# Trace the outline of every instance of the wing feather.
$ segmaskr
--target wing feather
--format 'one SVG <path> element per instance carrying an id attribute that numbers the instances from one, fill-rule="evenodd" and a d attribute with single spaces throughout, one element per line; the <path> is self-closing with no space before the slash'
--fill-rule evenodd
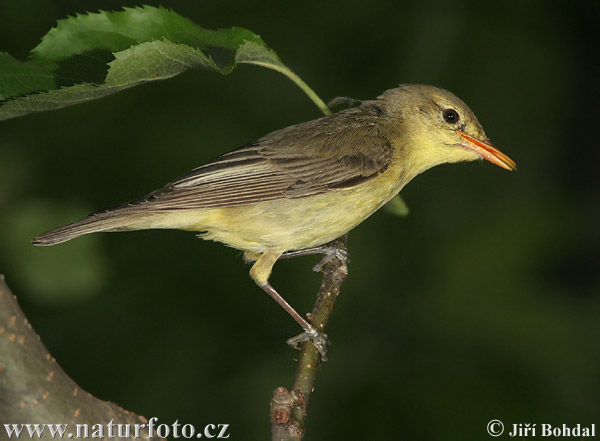
<path id="1" fill-rule="evenodd" d="M 380 133 L 377 120 L 385 116 L 376 102 L 369 102 L 358 108 L 350 109 L 322 118 L 293 126 L 272 133 L 255 142 L 221 156 L 196 169 L 161 188 L 141 198 L 108 210 L 112 212 L 121 208 L 137 211 L 169 211 L 242 205 L 283 198 L 299 198 L 362 184 L 376 176 L 387 168 L 391 159 L 392 148 L 387 138 Z"/>

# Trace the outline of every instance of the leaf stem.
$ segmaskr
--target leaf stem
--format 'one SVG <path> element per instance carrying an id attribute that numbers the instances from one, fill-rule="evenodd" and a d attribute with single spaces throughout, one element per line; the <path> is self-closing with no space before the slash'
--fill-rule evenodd
<path id="1" fill-rule="evenodd" d="M 307 95 L 326 116 L 332 113 L 331 111 L 321 98 L 296 74 L 284 65 L 280 65 L 258 61 L 247 62 L 249 63 L 271 69 L 281 73 L 286 76 L 303 90 Z M 244 61 L 240 61 L 240 63 L 245 63 Z"/>

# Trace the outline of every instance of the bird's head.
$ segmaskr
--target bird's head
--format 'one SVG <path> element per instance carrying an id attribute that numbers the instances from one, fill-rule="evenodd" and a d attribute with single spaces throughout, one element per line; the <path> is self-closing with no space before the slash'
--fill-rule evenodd
<path id="1" fill-rule="evenodd" d="M 400 119 L 405 141 L 404 153 L 414 169 L 419 173 L 439 164 L 485 159 L 507 170 L 516 170 L 515 162 L 491 144 L 477 118 L 464 102 L 448 91 L 431 86 L 421 85 L 404 85 L 387 91 L 378 98 L 385 102 L 387 109 Z"/>

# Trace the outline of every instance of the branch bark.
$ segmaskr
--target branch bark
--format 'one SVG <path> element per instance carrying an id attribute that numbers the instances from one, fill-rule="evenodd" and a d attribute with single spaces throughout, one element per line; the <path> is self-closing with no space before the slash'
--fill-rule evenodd
<path id="1" fill-rule="evenodd" d="M 8 439 L 8 434 L 4 425 L 37 424 L 68 424 L 67 433 L 71 433 L 76 437 L 76 424 L 87 424 L 90 438 L 96 429 L 96 439 L 117 440 L 130 440 L 134 433 L 134 424 L 147 426 L 140 427 L 139 436 L 144 439 L 149 439 L 149 434 L 146 419 L 123 409 L 115 404 L 94 397 L 79 387 L 60 367 L 54 358 L 50 355 L 17 303 L 16 298 L 9 289 L 2 275 L 0 275 L 0 440 Z M 119 433 L 119 424 L 130 424 L 131 436 L 127 437 L 124 432 Z M 35 439 L 48 440 L 55 439 L 46 427 L 41 437 Z M 109 429 L 112 423 L 114 437 L 110 438 Z"/>
<path id="2" fill-rule="evenodd" d="M 80 388 L 60 367 L 54 358 L 50 355 L 17 303 L 16 298 L 5 283 L 4 276 L 0 275 L 0 440 L 8 439 L 5 425 L 38 424 L 68 424 L 67 432 L 77 436 L 75 432 L 76 425 L 87 425 L 90 435 L 95 434 L 94 439 L 129 440 L 133 436 L 133 427 L 140 426 L 139 438 L 150 439 L 147 419 L 125 410 L 114 404 L 94 397 Z M 305 434 L 304 426 L 307 408 L 321 362 L 321 355 L 311 341 L 302 343 L 295 376 L 291 390 L 281 387 L 276 389 L 271 404 L 271 438 L 278 441 L 301 440 Z M 308 320 L 320 331 L 324 333 L 341 287 L 348 274 L 348 256 L 346 248 L 346 235 L 328 244 L 328 251 L 314 270 L 324 273 L 317 299 Z M 46 440 L 56 439 L 47 429 L 37 439 Z M 132 433 L 126 434 L 118 433 L 119 425 L 129 425 Z M 112 433 L 107 432 L 112 425 Z M 98 433 L 100 426 L 104 432 Z"/>
<path id="3" fill-rule="evenodd" d="M 305 431 L 304 427 L 307 409 L 318 371 L 322 361 L 319 350 L 309 340 L 302 345 L 291 390 L 281 387 L 275 389 L 271 403 L 271 441 L 299 441 L 303 438 Z M 348 254 L 346 246 L 347 234 L 327 245 L 330 251 L 325 255 L 320 263 L 316 265 L 315 270 L 323 273 L 323 278 L 314 307 L 309 317 L 310 321 L 319 331 L 324 333 L 334 307 L 341 286 L 348 274 Z"/>

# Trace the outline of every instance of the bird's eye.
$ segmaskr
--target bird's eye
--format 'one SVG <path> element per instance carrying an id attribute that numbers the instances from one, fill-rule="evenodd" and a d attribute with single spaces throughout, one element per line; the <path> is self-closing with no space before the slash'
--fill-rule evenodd
<path id="1" fill-rule="evenodd" d="M 457 111 L 453 109 L 447 109 L 443 111 L 443 117 L 445 121 L 451 124 L 455 124 L 459 121 L 460 117 Z"/>

